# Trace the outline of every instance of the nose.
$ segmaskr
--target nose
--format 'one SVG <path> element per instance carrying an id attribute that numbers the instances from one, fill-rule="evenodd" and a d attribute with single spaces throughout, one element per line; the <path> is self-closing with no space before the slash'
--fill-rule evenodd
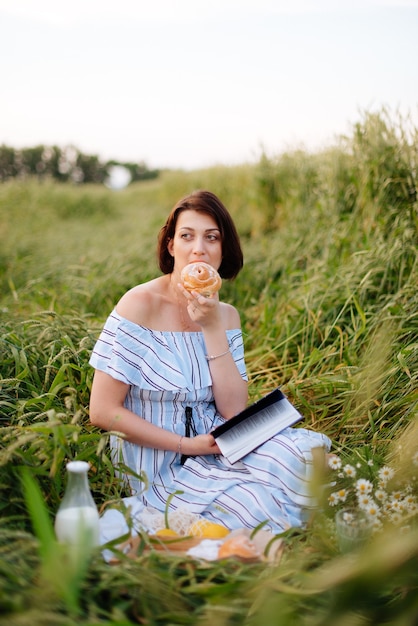
<path id="1" fill-rule="evenodd" d="M 201 256 L 205 254 L 204 244 L 204 240 L 203 237 L 196 237 L 195 240 L 193 249 L 193 253 L 197 256 Z"/>

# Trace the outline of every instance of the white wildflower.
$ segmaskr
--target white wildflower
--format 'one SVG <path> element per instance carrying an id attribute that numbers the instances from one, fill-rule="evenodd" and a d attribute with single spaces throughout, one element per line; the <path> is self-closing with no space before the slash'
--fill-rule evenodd
<path id="1" fill-rule="evenodd" d="M 384 466 L 378 470 L 378 476 L 380 480 L 386 484 L 394 475 L 394 469 L 388 466 Z"/>
<path id="2" fill-rule="evenodd" d="M 373 519 L 378 518 L 381 516 L 381 511 L 378 505 L 372 500 L 369 505 L 365 508 L 365 510 L 369 518 Z"/>
<path id="3" fill-rule="evenodd" d="M 360 479 L 356 481 L 356 489 L 359 495 L 360 494 L 367 494 L 371 493 L 373 489 L 373 485 L 372 484 L 369 480 L 365 479 Z"/>
<path id="4" fill-rule="evenodd" d="M 401 491 L 395 491 L 391 493 L 391 497 L 393 501 L 394 500 L 401 501 L 403 496 Z"/>
<path id="5" fill-rule="evenodd" d="M 335 470 L 340 469 L 342 464 L 341 460 L 338 456 L 334 455 L 330 455 L 328 458 L 328 464 L 331 469 Z"/>
<path id="6" fill-rule="evenodd" d="M 339 497 L 337 492 L 333 492 L 335 493 L 331 493 L 328 497 L 328 502 L 330 506 L 336 506 L 339 502 Z"/>
<path id="7" fill-rule="evenodd" d="M 354 495 L 357 504 L 353 510 L 356 516 L 360 515 L 371 532 L 379 532 L 383 527 L 384 523 L 388 522 L 397 526 L 400 532 L 404 532 L 418 517 L 418 472 L 412 473 L 408 484 L 398 484 L 392 492 L 390 482 L 396 474 L 395 469 L 388 465 L 383 465 L 379 470 L 377 464 L 370 460 L 365 459 L 361 462 L 343 464 L 341 458 L 335 454 L 328 457 L 328 463 L 331 469 L 337 470 L 333 475 L 333 482 L 328 487 L 335 490 L 328 498 L 329 506 L 338 508 L 338 504 L 346 502 L 350 494 Z M 365 470 L 365 464 L 374 469 L 366 471 L 366 476 L 371 475 L 369 479 L 361 477 L 361 469 Z M 412 456 L 412 465 L 418 468 L 418 451 Z M 350 513 L 345 512 L 345 520 L 350 524 Z"/>
<path id="8" fill-rule="evenodd" d="M 348 464 L 346 464 L 343 469 L 344 472 L 346 476 L 351 478 L 355 478 L 356 474 L 356 470 L 352 465 Z"/>
<path id="9" fill-rule="evenodd" d="M 390 514 L 392 510 L 391 501 L 389 500 L 387 500 L 383 503 L 382 508 L 385 514 Z"/>
<path id="10" fill-rule="evenodd" d="M 416 503 L 416 499 L 414 495 L 411 493 L 407 493 L 404 498 L 404 504 L 405 502 L 406 506 L 409 506 L 409 504 L 413 504 Z"/>
<path id="11" fill-rule="evenodd" d="M 375 498 L 381 502 L 387 501 L 386 500 L 388 496 L 387 492 L 383 489 L 377 489 L 375 492 Z"/>
<path id="12" fill-rule="evenodd" d="M 353 524 L 353 526 L 357 522 L 355 514 L 352 512 L 347 510 L 343 512 L 343 520 L 348 524 Z"/>
<path id="13" fill-rule="evenodd" d="M 415 500 L 411 499 L 408 499 L 406 506 L 408 513 L 412 514 L 413 515 L 417 515 L 418 513 L 418 504 Z"/>
<path id="14" fill-rule="evenodd" d="M 358 494 L 358 503 L 359 507 L 363 510 L 367 509 L 372 503 L 373 505 L 373 500 L 370 495 L 366 494 Z"/>
<path id="15" fill-rule="evenodd" d="M 401 513 L 403 509 L 403 507 L 400 500 L 395 499 L 391 498 L 389 502 L 390 507 L 390 511 L 394 512 L 398 512 Z"/>
<path id="16" fill-rule="evenodd" d="M 399 524 L 402 520 L 402 516 L 398 513 L 395 512 L 390 515 L 390 521 L 394 524 Z"/>
<path id="17" fill-rule="evenodd" d="M 345 502 L 346 499 L 348 494 L 348 490 L 343 488 L 336 492 L 337 497 L 340 502 Z"/>

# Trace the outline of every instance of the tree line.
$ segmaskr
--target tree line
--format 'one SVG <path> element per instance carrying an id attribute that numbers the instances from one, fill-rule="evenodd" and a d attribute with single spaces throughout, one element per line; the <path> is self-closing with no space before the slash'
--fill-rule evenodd
<path id="1" fill-rule="evenodd" d="M 2 144 L 0 148 L 0 183 L 15 178 L 25 179 L 29 177 L 35 177 L 40 180 L 51 178 L 63 182 L 72 182 L 76 184 L 93 183 L 105 183 L 109 178 L 113 167 L 122 166 L 128 170 L 132 181 L 137 181 L 155 178 L 159 175 L 159 171 L 150 169 L 142 162 L 136 163 L 111 160 L 104 162 L 96 155 L 88 155 L 83 153 L 74 146 L 70 145 L 64 147 L 39 145 L 34 147 L 17 149 Z"/>

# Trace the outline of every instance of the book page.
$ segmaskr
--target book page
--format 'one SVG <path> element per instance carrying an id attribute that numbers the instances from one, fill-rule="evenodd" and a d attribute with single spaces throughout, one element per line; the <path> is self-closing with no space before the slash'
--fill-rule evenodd
<path id="1" fill-rule="evenodd" d="M 232 464 L 241 458 L 282 430 L 298 421 L 303 417 L 300 414 L 285 397 L 279 401 L 263 409 L 257 413 L 236 424 L 231 428 L 217 437 L 216 441 L 223 454 Z"/>

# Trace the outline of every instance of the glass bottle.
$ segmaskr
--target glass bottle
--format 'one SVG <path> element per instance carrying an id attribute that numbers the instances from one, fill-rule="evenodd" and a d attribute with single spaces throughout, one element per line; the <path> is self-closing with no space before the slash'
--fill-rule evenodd
<path id="1" fill-rule="evenodd" d="M 99 544 L 99 514 L 90 490 L 87 473 L 89 469 L 89 463 L 82 461 L 73 461 L 66 464 L 67 474 L 67 483 L 64 496 L 58 509 L 55 521 L 55 532 L 58 540 L 63 543 L 91 547 Z"/>

